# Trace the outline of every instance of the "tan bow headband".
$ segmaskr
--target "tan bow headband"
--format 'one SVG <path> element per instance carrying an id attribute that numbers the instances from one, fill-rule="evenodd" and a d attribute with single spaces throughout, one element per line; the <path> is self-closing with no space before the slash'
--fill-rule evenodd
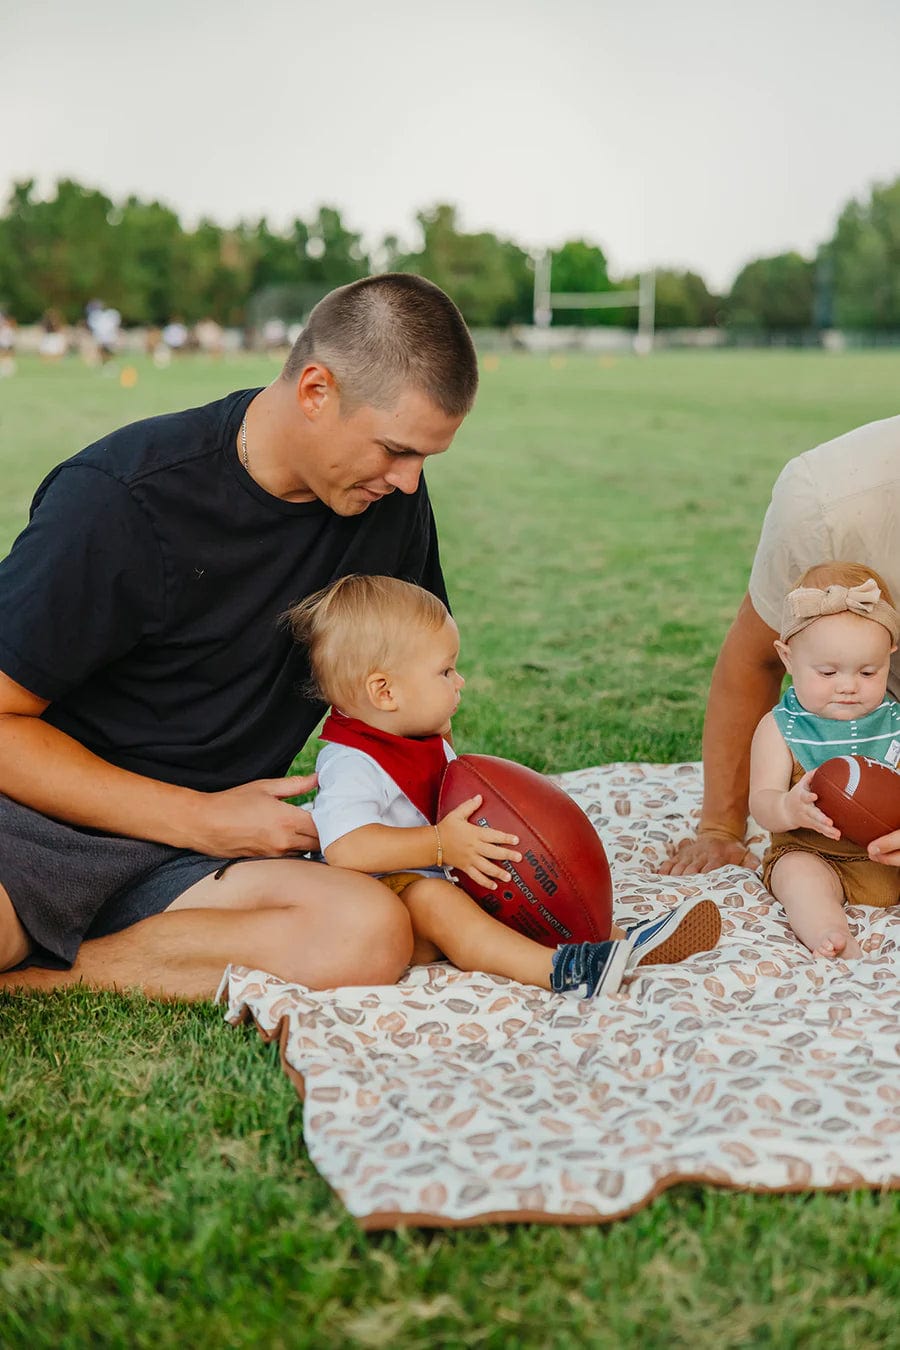
<path id="1" fill-rule="evenodd" d="M 900 620 L 895 609 L 881 598 L 881 589 L 872 577 L 865 582 L 849 588 L 841 585 L 831 585 L 824 589 L 801 587 L 791 591 L 784 599 L 780 640 L 786 641 L 818 619 L 829 615 L 851 612 L 881 624 L 889 631 L 893 645 L 897 643 L 900 635 Z"/>

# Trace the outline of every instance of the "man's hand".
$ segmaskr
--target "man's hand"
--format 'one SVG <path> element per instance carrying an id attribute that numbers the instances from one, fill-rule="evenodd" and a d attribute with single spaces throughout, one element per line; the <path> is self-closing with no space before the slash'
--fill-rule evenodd
<path id="1" fill-rule="evenodd" d="M 757 869 L 760 865 L 760 859 L 742 842 L 719 831 L 706 832 L 701 829 L 694 838 L 683 840 L 678 845 L 674 854 L 659 869 L 661 874 L 676 876 L 707 873 L 725 865 L 734 865 Z"/>
<path id="2" fill-rule="evenodd" d="M 750 746 L 754 731 L 766 712 L 777 702 L 784 668 L 772 644 L 779 634 L 764 624 L 746 595 L 723 644 L 712 675 L 703 733 L 704 790 L 701 828 L 695 838 L 682 841 L 671 858 L 659 870 L 666 875 L 702 874 L 728 864 L 757 868 L 760 860 L 742 843 L 748 812 Z"/>
<path id="3" fill-rule="evenodd" d="M 900 866 L 900 831 L 895 831 L 874 841 L 868 846 L 868 852 L 871 859 L 887 865 Z"/>
<path id="4" fill-rule="evenodd" d="M 522 855 L 514 849 L 519 840 L 516 836 L 473 824 L 468 819 L 482 803 L 482 796 L 476 795 L 447 814 L 438 824 L 444 863 L 463 872 L 478 884 L 496 890 L 497 880 L 507 881 L 508 873 L 498 865 L 498 860 L 521 861 Z"/>
<path id="5" fill-rule="evenodd" d="M 40 716 L 50 704 L 0 672 L 0 791 L 39 812 L 78 825 L 222 857 L 263 857 L 318 849 L 318 836 L 309 813 L 282 800 L 311 790 L 317 785 L 315 776 L 260 780 L 221 792 L 205 793 L 144 777 L 109 764 Z"/>
<path id="6" fill-rule="evenodd" d="M 195 851 L 223 857 L 269 857 L 318 849 L 318 835 L 309 811 L 286 802 L 284 798 L 300 795 L 315 788 L 317 781 L 315 774 L 310 776 L 259 780 L 220 792 L 201 795 L 192 847 Z"/>

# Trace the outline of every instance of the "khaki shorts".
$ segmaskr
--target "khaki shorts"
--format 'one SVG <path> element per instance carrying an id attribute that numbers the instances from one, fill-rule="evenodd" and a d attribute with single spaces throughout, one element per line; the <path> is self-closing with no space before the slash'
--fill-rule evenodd
<path id="1" fill-rule="evenodd" d="M 378 877 L 380 881 L 396 894 L 400 896 L 403 892 L 412 882 L 429 878 L 423 878 L 422 874 L 413 872 L 399 872 Z"/>
<path id="2" fill-rule="evenodd" d="M 771 872 L 778 859 L 792 852 L 810 853 L 820 858 L 838 877 L 846 902 L 851 905 L 864 905 L 882 908 L 893 906 L 900 900 L 900 868 L 872 861 L 864 851 L 844 851 L 831 852 L 827 847 L 829 841 L 823 836 L 813 836 L 821 842 L 812 843 L 801 836 L 814 832 L 799 831 L 794 834 L 773 835 L 771 846 L 763 857 L 762 881 L 770 889 Z"/>

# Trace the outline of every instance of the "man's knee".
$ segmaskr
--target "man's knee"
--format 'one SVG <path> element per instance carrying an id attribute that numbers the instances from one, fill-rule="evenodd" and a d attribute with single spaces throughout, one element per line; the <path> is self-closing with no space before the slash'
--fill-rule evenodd
<path id="1" fill-rule="evenodd" d="M 24 960 L 32 948 L 32 944 L 13 907 L 7 891 L 0 885 L 0 971 L 7 970 L 17 965 Z"/>
<path id="2" fill-rule="evenodd" d="M 313 917 L 308 908 L 293 907 L 267 911 L 266 920 L 276 926 L 273 934 L 276 953 L 271 970 L 281 978 L 313 988 L 329 988 L 344 985 L 394 984 L 410 963 L 413 949 L 412 925 L 405 906 L 388 888 L 368 878 L 356 878 L 368 884 L 362 889 L 357 887 L 345 903 L 326 908 Z"/>
<path id="3" fill-rule="evenodd" d="M 343 982 L 350 984 L 393 984 L 410 964 L 413 948 L 413 932 L 410 917 L 403 903 L 385 886 L 377 882 L 378 892 L 366 896 L 365 903 L 346 917 L 342 941 L 347 974 Z"/>
<path id="4" fill-rule="evenodd" d="M 287 981 L 321 989 L 342 985 L 393 984 L 410 962 L 413 943 L 411 920 L 401 900 L 382 883 L 364 874 L 307 862 L 260 860 L 243 862 L 227 871 L 221 883 L 205 877 L 170 906 L 164 917 L 202 924 L 202 915 L 216 912 L 224 918 L 226 960 L 263 969 Z"/>

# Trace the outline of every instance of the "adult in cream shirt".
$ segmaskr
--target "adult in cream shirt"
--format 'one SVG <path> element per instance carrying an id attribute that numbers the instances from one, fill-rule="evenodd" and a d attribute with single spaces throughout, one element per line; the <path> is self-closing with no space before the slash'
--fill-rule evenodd
<path id="1" fill-rule="evenodd" d="M 856 561 L 872 566 L 887 582 L 896 603 L 900 602 L 900 415 L 861 426 L 792 459 L 776 481 L 753 563 L 748 589 L 721 649 L 712 677 L 703 734 L 704 797 L 697 837 L 683 841 L 662 871 L 677 875 L 709 871 L 728 863 L 755 866 L 758 860 L 744 845 L 748 806 L 750 743 L 757 723 L 778 700 L 784 671 L 773 645 L 778 633 L 784 596 L 808 567 L 826 560 Z M 900 831 L 881 842 L 881 860 L 900 866 Z M 900 652 L 893 653 L 888 692 L 900 700 Z"/>

